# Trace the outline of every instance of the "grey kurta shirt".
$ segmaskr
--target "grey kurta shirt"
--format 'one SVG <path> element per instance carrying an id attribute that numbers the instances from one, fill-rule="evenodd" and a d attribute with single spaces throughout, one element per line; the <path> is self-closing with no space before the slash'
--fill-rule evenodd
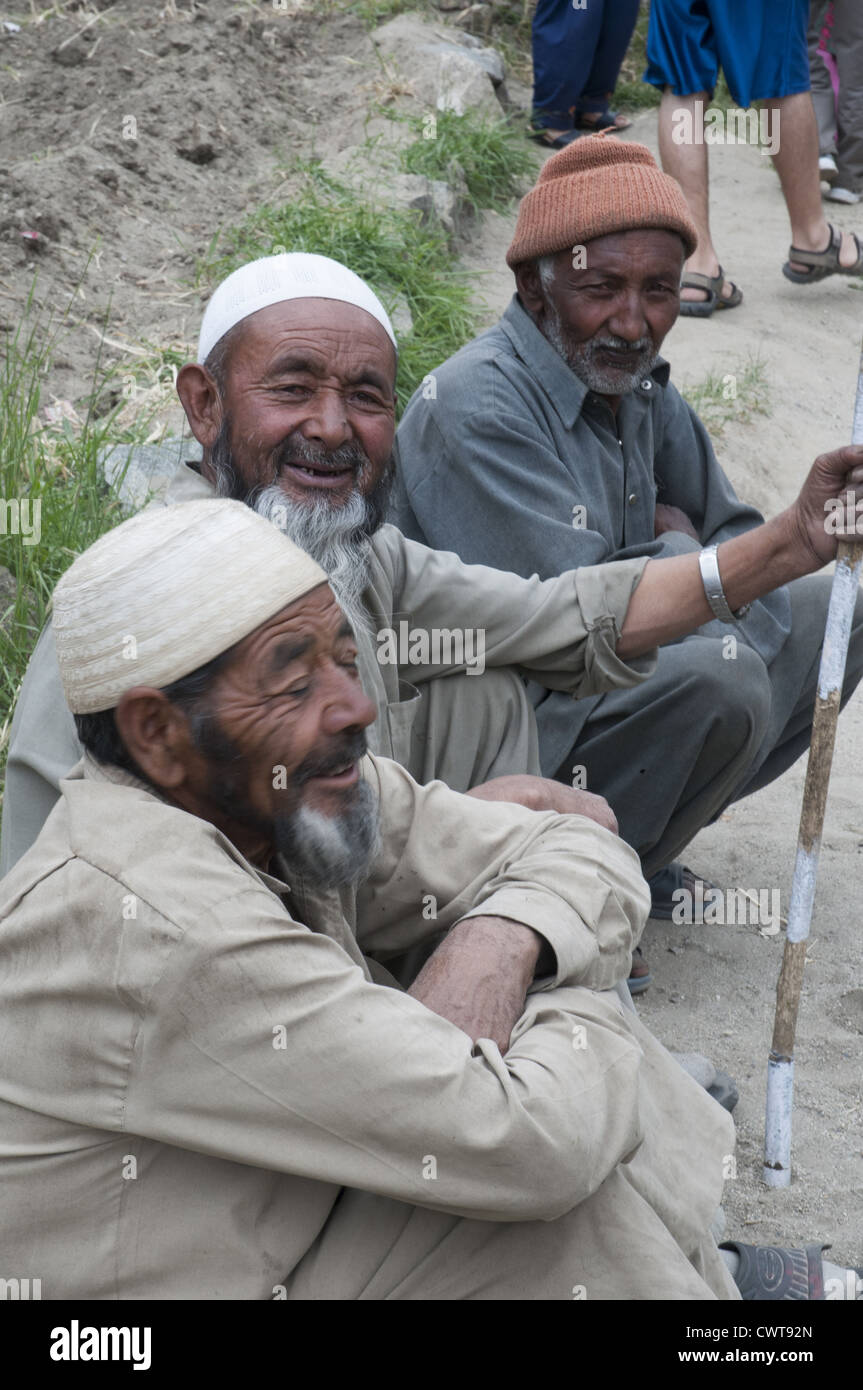
<path id="1" fill-rule="evenodd" d="M 705 546 L 745 533 L 764 519 L 756 510 L 740 501 L 719 465 L 704 426 L 669 381 L 669 365 L 660 359 L 649 377 L 622 399 L 617 415 L 575 375 L 514 297 L 500 321 L 441 365 L 411 398 L 397 433 L 399 473 L 392 519 L 407 536 L 457 553 L 463 560 L 548 578 L 579 566 L 593 566 L 634 556 L 658 557 L 699 549 L 694 539 L 676 531 L 654 539 L 655 503 L 674 504 L 688 515 Z M 577 706 L 540 686 L 534 689 L 543 771 L 551 776 L 567 755 L 596 701 L 581 701 Z M 755 603 L 739 625 L 708 624 L 699 630 L 709 636 L 733 632 L 770 664 L 790 632 L 790 599 L 784 587 Z"/>
<path id="2" fill-rule="evenodd" d="M 391 760 L 367 758 L 362 766 L 381 803 L 381 847 L 360 890 L 312 890 L 278 861 L 279 878 L 257 870 L 213 825 L 168 803 L 141 782 L 87 758 L 67 781 L 38 841 L 0 885 L 0 1240 L 4 1277 L 40 1279 L 42 1299 L 193 1299 L 498 1297 L 521 1287 L 524 1297 L 571 1299 L 573 1285 L 586 1285 L 589 1298 L 735 1298 L 736 1291 L 707 1235 L 733 1141 L 732 1119 L 694 1083 L 608 989 L 624 973 L 650 901 L 634 850 L 590 820 L 463 797 L 437 782 L 421 787 Z M 557 973 L 535 983 L 505 1058 L 381 979 L 370 957 L 401 953 L 463 917 L 498 914 L 532 926 L 551 946 Z"/>
<path id="3" fill-rule="evenodd" d="M 655 652 L 626 663 L 616 656 L 615 647 L 631 597 L 647 561 L 633 560 L 610 567 L 589 567 L 546 582 L 463 563 L 455 554 L 441 553 L 406 539 L 394 526 L 384 525 L 373 537 L 368 585 L 363 595 L 369 625 L 357 631 L 358 665 L 365 690 L 377 705 L 377 718 L 368 735 L 371 750 L 398 760 L 419 777 L 420 769 L 411 765 L 411 731 L 426 683 L 466 669 L 452 658 L 431 664 L 381 662 L 377 653 L 387 651 L 376 639 L 379 632 L 398 629 L 402 620 L 419 630 L 483 629 L 486 669 L 514 667 L 546 685 L 565 692 L 564 701 L 603 690 L 637 684 L 655 667 Z M 40 638 L 22 684 L 11 728 L 0 847 L 0 877 L 32 844 L 58 794 L 59 782 L 82 755 L 74 724 L 63 694 L 50 625 Z M 181 465 L 163 500 L 168 503 L 215 495 L 212 486 L 187 465 Z M 456 750 L 449 763 L 458 764 L 459 724 L 441 733 Z M 466 676 L 467 681 L 482 681 L 483 675 Z"/>

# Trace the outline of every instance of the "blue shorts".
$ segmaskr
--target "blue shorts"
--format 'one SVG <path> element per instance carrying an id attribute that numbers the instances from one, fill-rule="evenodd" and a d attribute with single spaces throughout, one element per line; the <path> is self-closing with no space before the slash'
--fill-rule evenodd
<path id="1" fill-rule="evenodd" d="M 807 33 L 810 0 L 651 0 L 647 50 L 648 66 L 643 80 L 681 96 L 706 91 L 712 95 L 721 67 L 735 104 L 746 109 L 755 101 L 782 97 L 810 90 Z"/>

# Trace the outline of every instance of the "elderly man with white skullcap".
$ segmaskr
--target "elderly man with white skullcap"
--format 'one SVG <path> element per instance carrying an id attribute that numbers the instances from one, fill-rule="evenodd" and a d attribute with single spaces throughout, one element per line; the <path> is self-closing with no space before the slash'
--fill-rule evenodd
<path id="1" fill-rule="evenodd" d="M 406 541 L 395 528 L 382 524 L 393 479 L 396 344 L 389 318 L 372 289 L 346 267 L 322 256 L 293 252 L 264 258 L 235 271 L 217 288 L 207 307 L 200 332 L 198 361 L 181 369 L 177 389 L 204 457 L 200 466 L 182 464 L 166 492 L 165 502 L 220 496 L 240 499 L 274 522 L 322 564 L 357 631 L 360 671 L 378 710 L 369 738 L 373 749 L 399 760 L 422 782 L 437 778 L 478 796 L 594 815 L 604 824 L 616 824 L 602 798 L 538 778 L 539 768 L 533 715 L 514 666 L 575 695 L 644 679 L 653 658 L 623 660 L 613 649 L 642 566 L 639 562 L 599 579 L 571 574 L 549 586 L 474 567 Z M 80 747 L 62 695 L 50 629 L 37 647 L 21 691 L 10 739 L 0 870 L 5 872 L 33 841 Z M 213 583 L 222 588 L 219 557 L 213 554 Z M 262 569 L 252 582 L 271 582 Z"/>
<path id="2" fill-rule="evenodd" d="M 758 1249 L 717 1250 L 709 1231 L 734 1138 L 730 1117 L 681 1070 L 614 993 L 646 915 L 649 897 L 634 851 L 591 819 L 469 799 L 437 782 L 421 787 L 396 762 L 364 755 L 376 705 L 362 692 L 354 634 L 318 564 L 247 507 L 227 499 L 151 509 L 106 535 L 73 563 L 54 592 L 54 632 L 63 688 L 85 750 L 36 842 L 0 886 L 0 1241 L 6 1269 L 39 1271 L 43 1300 L 520 1299 L 622 1298 L 718 1299 L 817 1296 L 825 1273 L 819 1250 L 770 1252 L 783 1277 L 766 1292 Z M 436 925 L 422 911 L 430 894 L 448 935 L 406 994 L 371 957 L 422 945 Z"/>

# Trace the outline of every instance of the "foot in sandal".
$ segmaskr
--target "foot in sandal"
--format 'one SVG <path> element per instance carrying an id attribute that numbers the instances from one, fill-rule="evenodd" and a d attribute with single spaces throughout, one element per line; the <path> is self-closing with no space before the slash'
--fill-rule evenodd
<path id="1" fill-rule="evenodd" d="M 725 279 L 723 270 L 720 265 L 715 275 L 708 275 L 692 271 L 685 271 L 681 281 L 681 316 L 708 317 L 716 310 L 736 307 L 742 302 L 743 294 L 734 283 Z"/>
<path id="2" fill-rule="evenodd" d="M 859 238 L 854 233 L 842 232 L 828 223 L 828 243 L 822 250 L 810 250 L 793 246 L 789 247 L 789 259 L 782 267 L 784 276 L 796 284 L 813 283 L 833 274 L 863 275 L 863 247 Z"/>

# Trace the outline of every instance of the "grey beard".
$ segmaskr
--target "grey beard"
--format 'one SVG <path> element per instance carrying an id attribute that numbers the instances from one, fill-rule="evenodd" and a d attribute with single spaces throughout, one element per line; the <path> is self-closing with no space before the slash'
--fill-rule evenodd
<path id="1" fill-rule="evenodd" d="M 277 526 L 298 546 L 312 556 L 328 575 L 334 594 L 353 628 L 371 631 L 374 626 L 361 598 L 369 582 L 371 538 L 384 520 L 395 474 L 395 463 L 392 457 L 378 482 L 367 494 L 359 490 L 370 465 L 362 454 L 355 487 L 346 504 L 334 504 L 325 496 L 302 502 L 291 501 L 277 483 L 247 489 L 235 465 L 230 450 L 230 422 L 227 415 L 209 457 L 218 496 L 240 500 Z M 297 443 L 295 451 L 311 461 L 321 453 Z"/>
<path id="2" fill-rule="evenodd" d="M 346 503 L 334 507 L 325 496 L 306 503 L 292 504 L 278 484 L 272 484 L 257 492 L 249 501 L 254 511 L 279 528 L 291 540 L 315 560 L 327 574 L 337 601 L 354 629 L 361 627 L 371 630 L 371 620 L 362 599 L 369 580 L 371 544 L 369 532 L 369 511 L 365 498 L 357 491 L 353 492 Z"/>
<path id="3" fill-rule="evenodd" d="M 367 874 L 370 861 L 379 848 L 379 806 L 371 786 L 362 781 L 351 808 L 340 816 L 331 817 L 305 806 L 285 817 L 277 817 L 274 826 L 274 842 L 276 851 L 284 860 L 289 869 L 299 874 L 310 886 L 322 888 L 339 887 L 356 883 Z"/>
<path id="4" fill-rule="evenodd" d="M 598 394 L 623 395 L 635 389 L 655 365 L 658 355 L 649 339 L 643 339 L 633 345 L 613 336 L 600 339 L 595 338 L 583 343 L 573 343 L 565 329 L 555 305 L 546 297 L 546 315 L 543 325 L 544 335 L 570 368 L 588 388 Z M 642 358 L 636 370 L 630 373 L 598 368 L 594 361 L 596 352 L 602 347 L 636 348 L 642 351 Z"/>

